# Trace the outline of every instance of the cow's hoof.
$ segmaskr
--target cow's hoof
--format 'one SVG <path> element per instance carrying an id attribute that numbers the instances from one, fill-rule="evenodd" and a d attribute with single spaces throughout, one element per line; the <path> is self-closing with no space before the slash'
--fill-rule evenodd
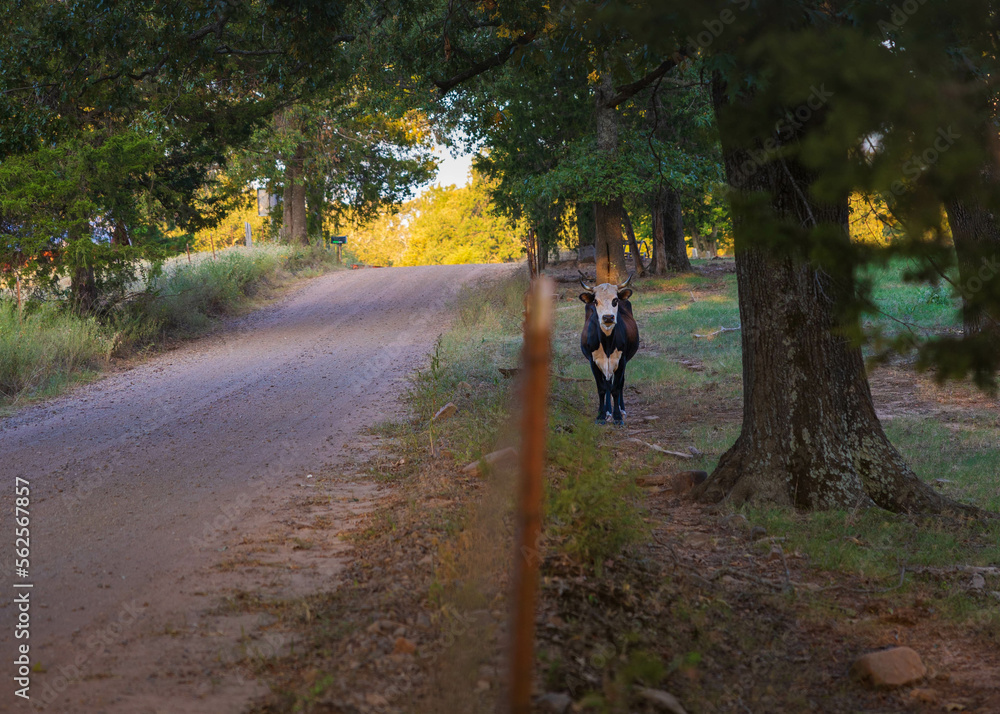
<path id="1" fill-rule="evenodd" d="M 595 420 L 595 424 L 600 425 L 606 425 L 608 421 L 604 418 L 598 418 L 596 419 Z"/>
<path id="2" fill-rule="evenodd" d="M 616 419 L 613 421 L 614 425 L 620 427 L 624 427 L 625 425 L 625 421 L 622 417 L 622 419 Z"/>

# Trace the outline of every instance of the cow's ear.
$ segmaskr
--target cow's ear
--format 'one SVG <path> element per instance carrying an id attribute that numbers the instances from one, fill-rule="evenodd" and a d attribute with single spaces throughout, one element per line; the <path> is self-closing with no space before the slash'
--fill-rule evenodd
<path id="1" fill-rule="evenodd" d="M 621 290 L 617 293 L 617 297 L 621 300 L 628 300 L 633 292 L 631 289 L 626 288 L 626 289 Z"/>
<path id="2" fill-rule="evenodd" d="M 584 292 L 579 295 L 579 299 L 584 302 L 588 304 L 592 303 L 594 300 L 594 294 L 589 292 Z"/>

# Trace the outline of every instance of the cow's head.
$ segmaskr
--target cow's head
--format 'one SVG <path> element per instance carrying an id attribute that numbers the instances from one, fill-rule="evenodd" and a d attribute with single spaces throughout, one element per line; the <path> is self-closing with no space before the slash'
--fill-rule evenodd
<path id="1" fill-rule="evenodd" d="M 615 327 L 618 318 L 619 302 L 628 299 L 633 292 L 628 287 L 632 279 L 632 274 L 624 283 L 618 285 L 609 283 L 592 286 L 587 285 L 583 279 L 580 281 L 586 292 L 580 294 L 580 299 L 589 305 L 594 306 L 601 330 L 606 334 L 611 334 Z"/>

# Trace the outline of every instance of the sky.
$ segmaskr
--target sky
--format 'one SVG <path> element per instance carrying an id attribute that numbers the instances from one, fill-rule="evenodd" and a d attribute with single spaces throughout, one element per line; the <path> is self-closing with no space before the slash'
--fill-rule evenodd
<path id="1" fill-rule="evenodd" d="M 464 186 L 469 182 L 469 174 L 474 153 L 460 153 L 452 154 L 448 148 L 439 144 L 434 150 L 435 155 L 439 158 L 440 163 L 437 177 L 431 185 L 449 186 L 447 185 Z"/>

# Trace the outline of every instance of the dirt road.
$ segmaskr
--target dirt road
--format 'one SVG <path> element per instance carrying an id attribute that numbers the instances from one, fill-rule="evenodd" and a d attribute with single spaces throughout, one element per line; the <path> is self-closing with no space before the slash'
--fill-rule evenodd
<path id="1" fill-rule="evenodd" d="M 229 606 L 248 590 L 283 596 L 334 586 L 347 549 L 335 535 L 378 496 L 374 486 L 362 478 L 344 476 L 350 455 L 370 441 L 360 430 L 394 414 L 406 374 L 423 365 L 448 320 L 447 306 L 461 285 L 504 273 L 505 266 L 450 266 L 341 272 L 314 279 L 269 307 L 233 322 L 220 332 L 0 421 L 0 466 L 4 516 L 0 551 L 9 595 L 0 606 L 0 711 L 28 711 L 29 703 L 15 696 L 17 646 L 30 643 L 30 704 L 52 712 L 236 712 L 261 689 L 244 663 L 248 654 L 266 654 L 290 645 L 268 629 L 268 621 Z M 30 482 L 30 567 L 27 579 L 15 575 L 14 538 L 15 477 Z M 15 639 L 17 624 L 27 606 L 31 638 Z"/>

